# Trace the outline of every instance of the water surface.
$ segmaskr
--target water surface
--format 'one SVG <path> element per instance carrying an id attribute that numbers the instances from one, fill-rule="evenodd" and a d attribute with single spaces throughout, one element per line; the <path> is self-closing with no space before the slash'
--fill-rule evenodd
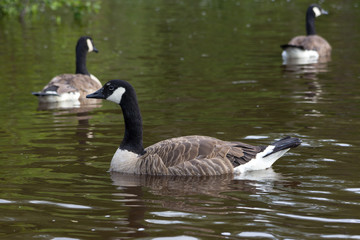
<path id="1" fill-rule="evenodd" d="M 286 43 L 291 37 L 304 33 L 304 13 L 308 1 L 103 1 L 100 13 L 84 17 L 81 21 L 72 20 L 71 14 L 64 14 L 61 26 L 49 15 L 34 16 L 23 23 L 7 18 L 0 19 L 0 137 L 0 239 L 7 239 L 180 239 L 360 239 L 360 200 L 359 170 L 360 102 L 359 27 L 360 8 L 357 1 L 335 2 L 324 0 L 322 4 L 331 14 L 317 18 L 317 31 L 334 46 L 331 62 L 312 65 L 282 66 L 280 44 Z M 124 129 L 120 108 L 109 102 L 77 109 L 42 109 L 30 92 L 39 90 L 56 74 L 74 72 L 74 49 L 77 38 L 86 34 L 91 35 L 100 53 L 88 55 L 88 70 L 103 82 L 117 78 L 128 80 L 136 88 L 144 122 L 144 146 L 167 138 L 185 135 L 198 134 L 256 144 L 267 144 L 286 135 L 301 137 L 303 145 L 291 151 L 270 169 L 237 176 L 225 176 L 206 178 L 138 177 L 107 172 L 111 158 L 121 140 Z"/>

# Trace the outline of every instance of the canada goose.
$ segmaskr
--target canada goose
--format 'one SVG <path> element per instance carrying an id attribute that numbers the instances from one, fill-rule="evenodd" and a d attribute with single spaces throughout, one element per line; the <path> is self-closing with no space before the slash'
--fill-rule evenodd
<path id="1" fill-rule="evenodd" d="M 282 56 L 284 60 L 288 59 L 299 58 L 304 58 L 316 60 L 322 57 L 330 57 L 331 53 L 331 47 L 329 43 L 325 39 L 320 36 L 316 34 L 315 27 L 315 18 L 323 14 L 329 14 L 317 4 L 311 4 L 308 8 L 306 14 L 306 28 L 307 36 L 299 36 L 292 38 L 288 44 L 281 45 L 281 47 L 284 51 L 282 52 Z"/>
<path id="2" fill-rule="evenodd" d="M 161 141 L 144 149 L 143 147 L 142 120 L 134 88 L 128 82 L 121 80 L 111 80 L 104 85 L 100 90 L 86 96 L 88 98 L 105 99 L 119 104 L 122 109 L 125 125 L 125 130 L 124 137 L 111 162 L 110 171 L 138 174 L 159 175 L 187 175 L 191 176 L 212 175 L 219 175 L 229 173 L 241 173 L 250 170 L 259 170 L 268 168 L 280 157 L 291 148 L 298 146 L 302 142 L 297 138 L 286 137 L 268 146 L 252 146 L 244 143 L 223 141 L 212 137 L 202 136 L 184 136 Z"/>
<path id="3" fill-rule="evenodd" d="M 102 86 L 101 82 L 94 76 L 89 73 L 86 67 L 86 58 L 87 52 L 98 52 L 93 43 L 93 39 L 87 36 L 83 36 L 79 38 L 76 47 L 76 70 L 75 74 L 62 74 L 55 77 L 44 87 L 42 91 L 38 92 L 33 92 L 32 94 L 38 97 L 39 101 L 47 103 L 67 101 L 76 101 L 79 99 L 84 98 L 85 100 L 86 95 L 98 89 Z"/>

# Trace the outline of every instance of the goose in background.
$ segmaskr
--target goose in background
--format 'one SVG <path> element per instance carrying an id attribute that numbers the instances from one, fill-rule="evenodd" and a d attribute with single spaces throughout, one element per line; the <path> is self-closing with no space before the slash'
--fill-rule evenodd
<path id="1" fill-rule="evenodd" d="M 38 92 L 33 92 L 32 94 L 38 97 L 40 103 L 72 102 L 76 102 L 80 104 L 79 99 L 86 99 L 86 95 L 98 89 L 102 86 L 101 82 L 94 76 L 89 73 L 86 67 L 86 56 L 88 52 L 98 52 L 94 45 L 91 37 L 85 36 L 79 37 L 76 47 L 76 70 L 75 74 L 62 74 L 55 77 L 44 87 L 42 91 Z"/>
<path id="2" fill-rule="evenodd" d="M 271 167 L 274 162 L 290 149 L 300 145 L 301 140 L 297 138 L 287 137 L 275 142 L 268 146 L 253 146 L 245 143 L 224 141 L 212 137 L 195 135 L 173 138 L 161 141 L 144 149 L 143 146 L 143 137 L 142 120 L 136 94 L 134 89 L 128 82 L 121 80 L 111 80 L 104 85 L 101 89 L 91 94 L 87 95 L 87 98 L 104 99 L 114 102 L 120 105 L 123 114 L 125 125 L 125 130 L 124 137 L 111 162 L 110 171 L 144 175 L 204 176 L 219 175 L 232 173 L 239 174 L 248 171 L 265 169 Z"/>
<path id="3" fill-rule="evenodd" d="M 323 14 L 329 14 L 317 4 L 311 4 L 308 8 L 306 14 L 306 28 L 307 36 L 297 36 L 291 39 L 291 41 L 287 44 L 281 45 L 282 50 L 283 48 L 282 56 L 285 63 L 289 60 L 294 59 L 303 59 L 298 63 L 315 63 L 320 58 L 329 58 L 331 54 L 332 49 L 330 45 L 325 39 L 320 36 L 316 34 L 315 25 L 315 18 Z"/>

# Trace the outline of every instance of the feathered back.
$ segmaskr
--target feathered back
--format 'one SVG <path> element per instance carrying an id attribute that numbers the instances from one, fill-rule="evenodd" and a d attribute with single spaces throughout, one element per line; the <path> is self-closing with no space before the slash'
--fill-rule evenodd
<path id="1" fill-rule="evenodd" d="M 311 35 L 309 36 L 298 36 L 293 38 L 288 44 L 289 45 L 300 46 L 305 50 L 314 50 L 318 52 L 319 56 L 326 56 L 331 55 L 331 51 L 332 49 L 330 45 L 325 39 L 318 35 Z"/>
<path id="2" fill-rule="evenodd" d="M 215 175 L 219 175 L 233 172 L 233 168 L 249 161 L 258 153 L 263 149 L 257 146 L 253 146 L 238 142 L 227 142 L 215 138 L 204 136 L 186 136 L 184 137 L 174 138 L 162 141 L 151 146 L 145 149 L 146 153 L 140 157 L 139 166 L 139 174 L 164 175 L 190 175 L 194 176 Z"/>
<path id="3" fill-rule="evenodd" d="M 85 98 L 87 94 L 93 92 L 101 87 L 101 85 L 97 81 L 93 81 L 90 76 L 81 74 L 62 74 L 55 77 L 43 88 L 42 92 L 53 91 L 55 91 L 60 95 L 65 93 L 78 92 L 80 93 L 80 98 Z"/>

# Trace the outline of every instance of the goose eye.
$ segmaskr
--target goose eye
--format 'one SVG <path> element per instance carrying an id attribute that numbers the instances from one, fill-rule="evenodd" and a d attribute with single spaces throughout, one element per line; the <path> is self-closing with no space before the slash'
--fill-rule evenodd
<path id="1" fill-rule="evenodd" d="M 113 89 L 115 88 L 111 85 L 107 88 L 111 91 L 115 90 Z"/>

